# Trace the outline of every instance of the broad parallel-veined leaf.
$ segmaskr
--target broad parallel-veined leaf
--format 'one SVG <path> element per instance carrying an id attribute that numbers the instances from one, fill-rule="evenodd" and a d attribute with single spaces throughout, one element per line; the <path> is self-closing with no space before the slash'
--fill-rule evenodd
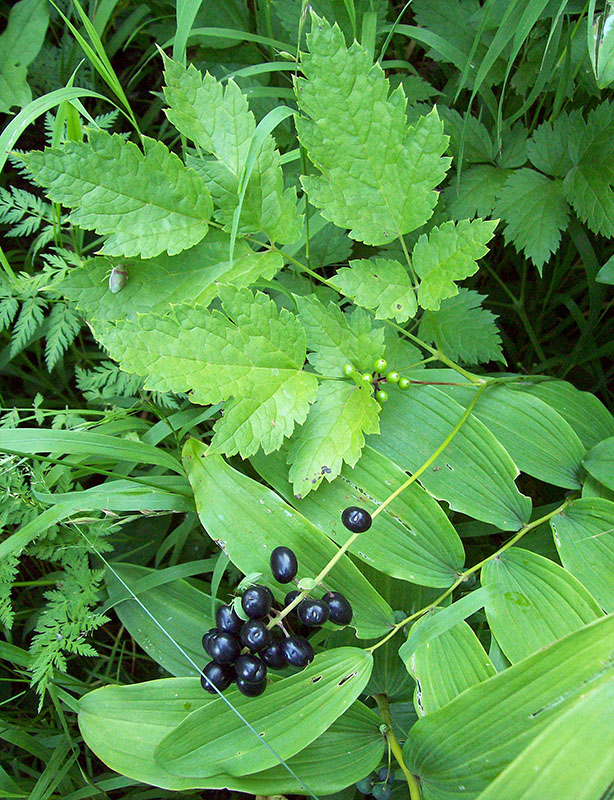
<path id="1" fill-rule="evenodd" d="M 221 457 L 208 454 L 207 447 L 193 438 L 184 445 L 183 456 L 184 465 L 193 490 L 200 519 L 209 536 L 224 550 L 232 562 L 244 573 L 262 572 L 260 581 L 269 585 L 276 597 L 282 598 L 286 591 L 270 577 L 270 554 L 275 547 L 282 545 L 290 546 L 297 554 L 300 577 L 315 577 L 338 551 L 337 546 L 305 517 L 283 501 L 276 493 L 229 466 Z M 392 628 L 392 610 L 361 574 L 348 556 L 344 554 L 323 581 L 325 589 L 339 591 L 349 599 L 355 612 L 352 622 L 361 638 L 377 637 Z"/>
<path id="2" fill-rule="evenodd" d="M 60 148 L 49 148 L 19 156 L 38 184 L 46 188 L 49 199 L 73 209 L 70 218 L 75 226 L 110 236 L 98 252 L 110 256 L 151 258 L 165 251 L 171 256 L 198 243 L 207 233 L 213 207 L 210 194 L 204 182 L 161 142 L 142 136 L 143 152 L 133 143 L 125 141 L 120 135 L 91 130 L 87 142 L 68 141 Z"/>
<path id="3" fill-rule="evenodd" d="M 482 569 L 481 578 L 483 587 L 489 592 L 485 606 L 488 623 L 501 649 L 513 664 L 543 647 L 601 616 L 602 612 L 598 604 L 588 591 L 573 575 L 557 564 L 540 555 L 518 547 L 513 547 L 486 563 Z"/>
<path id="4" fill-rule="evenodd" d="M 407 642 L 399 649 L 399 656 L 403 659 L 408 671 L 416 681 L 415 705 L 419 715 L 423 716 L 432 712 L 445 705 L 466 689 L 493 676 L 496 670 L 474 632 L 466 622 L 462 621 L 409 652 L 406 648 Z M 437 609 L 417 622 L 412 628 L 412 633 L 453 608 L 452 605 L 445 610 Z"/>
<path id="5" fill-rule="evenodd" d="M 7 24 L 0 37 L 0 113 L 9 113 L 13 106 L 25 107 L 32 99 L 31 89 L 27 82 L 27 67 L 39 52 L 44 40 L 49 20 L 49 7 L 46 0 L 22 0 L 11 6 Z"/>
<path id="6" fill-rule="evenodd" d="M 420 236 L 412 251 L 412 265 L 421 282 L 418 288 L 418 302 L 423 309 L 438 310 L 443 299 L 455 296 L 459 292 L 455 282 L 474 274 L 478 271 L 477 261 L 488 252 L 487 244 L 493 236 L 497 221 L 477 219 L 475 220 L 463 220 L 457 223 L 449 221 Z"/>
<path id="7" fill-rule="evenodd" d="M 185 304 L 174 307 L 171 314 L 144 314 L 136 321 L 118 321 L 113 325 L 105 325 L 98 332 L 99 339 L 124 370 L 144 376 L 146 387 L 158 391 L 191 392 L 191 398 L 195 403 L 210 404 L 233 398 L 225 407 L 224 417 L 216 423 L 212 445 L 219 453 L 252 455 L 261 445 L 266 453 L 278 448 L 285 437 L 292 433 L 296 422 L 303 422 L 317 391 L 317 377 L 302 370 L 305 357 L 305 334 L 298 320 L 287 310 L 277 308 L 272 300 L 262 293 L 231 287 L 219 287 L 227 316 Z"/>
<path id="8" fill-rule="evenodd" d="M 607 613 L 614 613 L 614 582 L 612 578 L 614 571 L 614 503 L 605 499 L 584 497 L 573 501 L 561 512 L 550 520 L 553 536 L 563 565 L 584 584 Z"/>
<path id="9" fill-rule="evenodd" d="M 445 500 L 453 509 L 498 526 L 501 530 L 517 530 L 528 521 L 531 510 L 531 500 L 519 492 L 514 482 L 518 471 L 510 456 L 489 430 L 472 414 L 463 424 L 446 448 L 419 478 L 420 483 L 437 499 Z M 407 393 L 393 392 L 380 417 L 381 435 L 368 440 L 368 444 L 391 459 L 402 469 L 416 471 L 442 444 L 463 416 L 464 407 L 434 386 L 415 386 Z"/>
<path id="10" fill-rule="evenodd" d="M 448 142 L 435 109 L 412 126 L 407 125 L 405 96 L 401 86 L 392 92 L 380 63 L 373 64 L 371 53 L 356 42 L 347 50 L 341 30 L 312 13 L 311 33 L 307 36 L 309 53 L 302 56 L 301 65 L 305 78 L 295 79 L 295 89 L 300 115 L 296 120 L 298 136 L 310 159 L 322 174 L 318 176 L 303 176 L 301 181 L 311 203 L 321 210 L 323 216 L 341 227 L 350 228 L 349 237 L 374 245 L 386 244 L 420 226 L 429 219 L 437 200 L 435 188 L 444 178 L 450 159 L 441 157 Z"/>
<path id="11" fill-rule="evenodd" d="M 114 572 L 107 568 L 105 575 L 105 580 L 113 609 L 128 632 L 150 657 L 174 676 L 197 676 L 197 670 L 143 609 L 127 592 L 115 573 L 128 585 L 146 608 L 188 655 L 201 669 L 208 657 L 202 651 L 202 633 L 214 624 L 211 618 L 211 598 L 184 580 L 178 579 L 160 584 L 156 580 L 159 571 L 137 565 L 112 563 Z"/>
<path id="12" fill-rule="evenodd" d="M 590 450 L 584 459 L 583 464 L 587 471 L 595 478 L 609 489 L 614 490 L 614 435 L 601 441 Z"/>
<path id="13" fill-rule="evenodd" d="M 546 380 L 523 386 L 523 390 L 541 399 L 549 405 L 566 420 L 582 442 L 586 448 L 590 448 L 603 439 L 614 436 L 614 417 L 596 396 L 586 391 L 581 391 L 568 382 L 559 380 Z"/>
<path id="14" fill-rule="evenodd" d="M 604 617 L 567 636 L 489 679 L 470 687 L 445 706 L 419 720 L 410 731 L 403 752 L 407 767 L 419 777 L 424 800 L 472 800 L 491 783 L 494 778 L 557 717 L 565 712 L 581 694 L 600 681 L 612 679 L 614 664 L 614 617 Z"/>
<path id="15" fill-rule="evenodd" d="M 527 257 L 531 259 L 541 274 L 543 265 L 559 247 L 562 232 L 566 229 L 569 219 L 569 207 L 565 199 L 562 182 L 557 179 L 553 180 L 542 174 L 529 168 L 523 168 L 512 172 L 499 194 L 495 207 L 494 213 L 505 221 L 506 225 L 504 232 L 506 243 L 511 241 L 518 252 L 524 252 Z"/>
<path id="16" fill-rule="evenodd" d="M 606 262 L 600 269 L 595 278 L 596 281 L 599 282 L 612 285 L 614 284 L 614 256 L 611 256 Z"/>
<path id="17" fill-rule="evenodd" d="M 355 647 L 342 647 L 318 654 L 310 665 L 296 674 L 269 685 L 266 692 L 257 698 L 245 697 L 235 688 L 226 695 L 233 705 L 283 759 L 290 758 L 302 750 L 331 726 L 354 702 L 368 681 L 373 665 L 372 654 Z M 154 753 L 155 760 L 169 773 L 185 777 L 206 778 L 224 772 L 236 777 L 255 773 L 275 766 L 279 760 L 253 733 L 223 701 L 218 700 L 193 712 L 161 740 Z"/>
<path id="18" fill-rule="evenodd" d="M 614 502 L 614 490 L 609 489 L 588 473 L 582 487 L 582 498 L 599 498 Z"/>
<path id="19" fill-rule="evenodd" d="M 195 780 L 170 774 L 154 758 L 154 751 L 160 741 L 185 719 L 191 712 L 223 701 L 204 692 L 197 678 L 174 678 L 124 686 L 107 686 L 87 694 L 80 701 L 78 720 L 81 732 L 87 744 L 108 767 L 137 781 L 176 791 L 194 788 L 224 788 L 256 794 L 299 793 L 305 790 L 281 764 L 248 776 L 234 777 L 222 772 L 202 780 Z M 385 741 L 379 730 L 380 718 L 360 702 L 356 702 L 319 737 L 286 763 L 315 792 L 325 794 L 337 791 L 345 786 L 348 780 L 357 780 L 376 766 L 380 761 Z"/>
<path id="20" fill-rule="evenodd" d="M 541 480 L 564 488 L 575 489 L 580 487 L 583 474 L 582 460 L 585 454 L 585 449 L 580 439 L 571 426 L 552 406 L 530 391 L 525 390 L 524 383 L 495 385 L 488 388 L 479 399 L 472 413 L 489 429 L 508 452 L 520 470 Z M 443 386 L 442 391 L 467 406 L 475 394 L 475 389 L 456 386 Z"/>
<path id="21" fill-rule="evenodd" d="M 614 777 L 614 727 L 611 722 L 614 711 L 614 680 L 610 678 L 576 700 L 566 712 L 554 719 L 546 729 L 537 736 L 479 796 L 478 800 L 542 800 L 553 798 L 572 798 L 576 800 L 606 800 L 610 798 Z"/>
<path id="22" fill-rule="evenodd" d="M 456 296 L 444 299 L 437 311 L 425 311 L 420 321 L 419 336 L 424 340 L 433 344 L 450 358 L 466 364 L 484 363 L 492 360 L 505 362 L 501 348 L 501 338 L 495 322 L 497 316 L 480 305 L 486 296 L 461 287 Z"/>
<path id="23" fill-rule="evenodd" d="M 324 478 L 329 482 L 335 479 L 341 470 L 343 463 L 354 466 L 359 458 L 365 443 L 364 434 L 378 433 L 380 404 L 374 399 L 371 387 L 346 381 L 324 381 L 319 386 L 316 400 L 309 413 L 307 420 L 292 438 L 288 453 L 288 461 L 291 465 L 289 477 L 293 483 L 294 494 L 304 497 L 319 486 Z"/>
<path id="24" fill-rule="evenodd" d="M 464 551 L 459 537 L 438 503 L 419 484 L 413 483 L 375 519 L 371 528 L 362 534 L 350 547 L 350 552 L 387 575 L 417 584 L 440 587 L 449 586 L 463 569 Z M 336 480 L 303 499 L 294 498 L 286 474 L 283 451 L 266 457 L 254 456 L 252 463 L 265 480 L 322 531 L 341 546 L 352 534 L 341 524 L 340 513 L 343 508 L 354 505 L 362 506 L 372 513 L 387 497 L 407 479 L 407 474 L 386 456 L 367 446 L 361 458 L 353 469 L 346 466 Z"/>
<path id="25" fill-rule="evenodd" d="M 395 259 L 376 258 L 372 260 L 364 259 L 350 261 L 350 267 L 340 269 L 334 277 L 334 282 L 346 296 L 351 298 L 357 305 L 374 310 L 375 319 L 394 319 L 401 324 L 416 315 L 417 303 L 414 288 L 407 269 Z"/>
<path id="26" fill-rule="evenodd" d="M 254 115 L 249 109 L 246 97 L 231 78 L 224 85 L 207 72 L 204 76 L 192 64 L 187 68 L 163 55 L 165 74 L 165 97 L 169 105 L 166 114 L 173 125 L 200 148 L 215 157 L 208 160 L 192 157 L 189 162 L 204 179 L 218 207 L 216 217 L 230 228 L 235 208 L 239 201 L 239 187 L 256 127 Z M 285 189 L 279 154 L 273 136 L 269 134 L 264 137 L 248 182 L 238 229 L 244 232 L 265 232 L 271 241 L 293 242 L 301 235 L 302 219 L 297 210 L 295 188 Z"/>
<path id="27" fill-rule="evenodd" d="M 361 309 L 355 309 L 351 315 L 345 315 L 336 304 L 331 302 L 327 307 L 314 295 L 300 296 L 295 295 L 299 318 L 307 336 L 307 344 L 311 352 L 307 358 L 317 371 L 324 375 L 342 377 L 344 365 L 349 362 L 361 371 L 372 370 L 374 360 L 382 356 L 384 345 L 384 328 L 373 329 L 371 315 Z"/>
<path id="28" fill-rule="evenodd" d="M 87 319 L 94 319 L 102 321 L 136 319 L 137 314 L 153 312 L 166 313 L 172 304 L 189 303 L 206 306 L 218 295 L 219 283 L 245 287 L 262 278 L 269 280 L 284 266 L 281 254 L 265 251 L 256 253 L 242 240 L 236 241 L 232 265 L 228 259 L 230 236 L 222 231 L 211 230 L 205 239 L 193 247 L 173 256 L 162 254 L 152 259 L 121 262 L 127 274 L 127 282 L 120 292 L 113 294 L 109 289 L 109 273 L 112 265 L 107 259 L 95 258 L 78 268 L 71 270 L 61 285 L 61 293 L 74 303 Z"/>

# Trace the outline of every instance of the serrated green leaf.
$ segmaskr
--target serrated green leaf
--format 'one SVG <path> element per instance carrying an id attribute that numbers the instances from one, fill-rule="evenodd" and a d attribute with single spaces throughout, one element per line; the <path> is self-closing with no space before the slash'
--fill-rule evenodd
<path id="1" fill-rule="evenodd" d="M 556 719 L 521 752 L 484 792 L 479 795 L 478 800 L 539 800 L 569 797 L 575 800 L 607 800 L 611 793 L 614 777 L 611 755 L 614 748 L 614 728 L 611 723 L 614 706 L 614 681 L 610 679 L 577 698 L 568 710 Z"/>
<path id="2" fill-rule="evenodd" d="M 384 347 L 384 329 L 374 329 L 371 324 L 372 316 L 357 308 L 350 316 L 346 316 L 334 302 L 325 307 L 315 295 L 309 296 L 295 296 L 300 321 L 306 331 L 308 348 L 313 351 L 308 355 L 308 360 L 318 372 L 325 375 L 339 377 L 343 376 L 343 368 L 346 363 L 351 363 L 361 371 L 372 371 L 374 361 L 383 355 Z"/>
<path id="3" fill-rule="evenodd" d="M 322 176 L 304 176 L 301 180 L 312 204 L 321 209 L 323 216 L 341 227 L 350 228 L 351 238 L 373 245 L 385 244 L 421 225 L 429 219 L 437 200 L 435 188 L 443 179 L 450 162 L 442 156 L 448 142 L 435 109 L 412 126 L 407 125 L 405 97 L 401 85 L 390 94 L 388 81 L 379 63 L 373 64 L 369 51 L 355 43 L 347 50 L 341 30 L 312 13 L 312 31 L 308 38 L 309 55 L 304 53 L 301 64 L 305 78 L 294 81 L 300 116 L 296 121 L 299 139 Z"/>
<path id="4" fill-rule="evenodd" d="M 514 483 L 518 470 L 507 452 L 486 427 L 472 415 L 464 423 L 446 448 L 430 467 L 420 477 L 420 483 L 436 498 L 445 500 L 453 509 L 498 526 L 503 530 L 517 530 L 528 521 L 531 509 L 531 500 L 520 493 Z M 381 435 L 368 440 L 368 444 L 386 455 L 404 470 L 415 471 L 433 454 L 450 434 L 463 415 L 465 408 L 434 386 L 415 386 L 407 393 L 394 392 L 384 407 L 380 419 Z"/>
<path id="5" fill-rule="evenodd" d="M 563 186 L 560 180 L 552 180 L 532 169 L 523 168 L 513 172 L 499 194 L 494 213 L 499 216 L 506 222 L 505 233 L 505 242 L 512 242 L 518 251 L 524 252 L 533 262 L 541 273 L 542 266 L 559 247 L 562 231 L 566 229 L 569 218 L 569 209 L 563 193 Z"/>
<path id="6" fill-rule="evenodd" d="M 410 731 L 403 752 L 407 767 L 419 777 L 424 798 L 475 799 L 513 759 L 558 717 L 562 714 L 591 686 L 611 678 L 614 643 L 614 617 L 605 617 L 567 636 L 489 679 L 469 688 L 445 706 L 418 721 Z"/>
<path id="7" fill-rule="evenodd" d="M 607 613 L 614 612 L 614 587 L 611 574 L 614 570 L 614 503 L 598 498 L 581 498 L 571 502 L 566 509 L 551 519 L 550 523 L 559 555 L 564 566 L 586 586 Z"/>
<path id="8" fill-rule="evenodd" d="M 408 670 L 416 680 L 416 706 L 419 714 L 424 716 L 445 705 L 466 689 L 493 676 L 496 672 L 492 663 L 470 626 L 464 620 L 410 652 L 405 651 L 405 644 L 400 648 L 399 655 L 404 661 Z M 449 610 L 434 609 L 435 616 L 426 616 L 412 627 L 413 632 Z"/>
<path id="9" fill-rule="evenodd" d="M 364 444 L 364 434 L 379 433 L 379 416 L 380 406 L 374 398 L 370 387 L 357 385 L 346 381 L 326 381 L 320 384 L 316 400 L 305 423 L 291 440 L 287 461 L 291 465 L 289 477 L 293 484 L 295 494 L 304 497 L 311 491 L 317 489 L 324 478 L 330 483 L 340 472 L 344 462 L 353 467 L 360 457 Z"/>
<path id="10" fill-rule="evenodd" d="M 204 179 L 219 208 L 215 216 L 230 229 L 235 209 L 239 201 L 239 186 L 246 167 L 250 145 L 256 130 L 255 117 L 249 109 L 246 97 L 231 78 L 225 86 L 208 73 L 203 76 L 192 64 L 188 68 L 164 56 L 165 78 L 165 97 L 169 105 L 166 114 L 173 125 L 201 148 L 214 156 L 215 160 L 191 159 L 190 163 Z M 264 139 L 249 180 L 242 208 L 238 231 L 243 233 L 264 231 L 272 242 L 294 242 L 301 233 L 302 216 L 297 213 L 295 188 L 285 189 L 279 153 L 272 135 L 267 134 Z"/>
<path id="11" fill-rule="evenodd" d="M 378 570 L 380 579 L 387 575 L 417 584 L 440 587 L 449 586 L 462 570 L 465 556 L 461 540 L 439 504 L 418 484 L 414 482 L 377 517 L 377 522 L 350 546 L 349 551 L 363 562 L 362 569 L 369 565 Z M 360 505 L 372 513 L 396 488 L 406 481 L 406 473 L 388 458 L 366 445 L 359 462 L 352 468 L 344 467 L 339 478 L 303 499 L 294 497 L 287 475 L 283 452 L 265 457 L 258 455 L 250 460 L 261 476 L 306 517 L 339 545 L 343 545 L 351 535 L 340 521 L 340 509 L 350 505 Z M 395 608 L 400 600 L 400 589 L 397 584 L 394 591 Z"/>
<path id="12" fill-rule="evenodd" d="M 297 319 L 289 311 L 277 309 L 273 301 L 265 295 L 231 287 L 219 288 L 228 318 L 219 313 L 184 305 L 177 306 L 169 316 L 149 314 L 140 317 L 137 322 L 129 320 L 105 326 L 98 338 L 125 370 L 144 376 L 148 387 L 156 391 L 191 392 L 193 402 L 205 404 L 216 403 L 233 398 L 226 406 L 224 415 L 216 424 L 212 445 L 219 453 L 251 455 L 261 446 L 267 452 L 277 449 L 285 437 L 292 433 L 296 422 L 302 423 L 317 392 L 317 377 L 302 370 L 305 356 L 305 335 Z"/>
<path id="13" fill-rule="evenodd" d="M 583 461 L 584 466 L 591 475 L 611 490 L 614 490 L 614 436 L 603 440 L 594 446 L 588 453 Z"/>
<path id="14" fill-rule="evenodd" d="M 496 203 L 496 199 L 507 179 L 509 172 L 488 164 L 479 164 L 462 171 L 460 184 L 457 180 L 456 176 L 452 176 L 448 185 L 443 192 L 446 208 L 452 218 L 457 220 L 470 219 L 477 217 L 485 218 L 491 215 Z"/>
<path id="15" fill-rule="evenodd" d="M 568 139 L 568 146 L 574 165 L 565 178 L 564 185 L 565 198 L 571 203 L 579 218 L 594 232 L 608 237 L 614 235 L 614 105 L 606 101 L 589 113 L 586 122 L 580 116 L 576 117 Z"/>
<path id="16" fill-rule="evenodd" d="M 153 758 L 154 750 L 163 738 L 196 709 L 214 704 L 217 700 L 203 691 L 197 678 L 175 678 L 122 686 L 107 686 L 89 693 L 80 700 L 78 721 L 81 732 L 87 744 L 100 759 L 112 769 L 137 781 L 175 791 L 197 788 L 206 789 L 226 788 L 256 794 L 299 793 L 305 790 L 281 764 L 248 776 L 234 777 L 227 774 L 218 774 L 206 779 L 196 780 L 175 776 L 163 769 Z M 379 732 L 380 718 L 361 703 L 355 702 L 330 728 L 298 754 L 287 761 L 288 765 L 315 793 L 328 794 L 343 788 L 348 780 L 356 780 L 376 767 L 380 760 L 385 741 Z"/>
<path id="17" fill-rule="evenodd" d="M 173 643 L 179 643 L 183 651 L 194 661 L 201 666 L 207 658 L 203 653 L 202 642 L 203 632 L 214 624 L 209 613 L 211 598 L 184 580 L 178 579 L 160 584 L 146 585 L 147 580 L 158 575 L 158 571 L 137 565 L 113 562 L 113 570 L 134 592 L 149 614 L 131 597 L 126 598 L 127 593 L 120 581 L 110 569 L 106 569 L 105 580 L 109 593 L 109 600 L 122 625 L 151 658 L 174 676 L 196 676 L 197 672 L 190 660 Z M 160 621 L 164 626 L 163 632 L 154 620 Z"/>
<path id="18" fill-rule="evenodd" d="M 559 565 L 535 553 L 515 546 L 486 563 L 482 569 L 481 578 L 482 584 L 489 592 L 485 607 L 489 626 L 503 652 L 513 663 L 578 629 L 602 615 L 602 611 L 595 600 L 581 583 Z"/>
<path id="19" fill-rule="evenodd" d="M 244 573 L 258 571 L 263 575 L 261 582 L 266 583 L 279 599 L 286 594 L 270 575 L 270 552 L 281 543 L 291 546 L 297 556 L 302 576 L 314 577 L 338 551 L 336 545 L 307 519 L 286 503 L 274 492 L 230 467 L 218 456 L 208 454 L 206 447 L 192 439 L 185 444 L 183 455 L 184 465 L 193 488 L 200 519 L 209 536 L 219 544 L 237 567 Z M 354 565 L 350 558 L 344 555 L 323 581 L 324 588 L 342 592 L 351 602 L 354 612 L 353 624 L 361 638 L 370 638 L 386 632 L 391 628 L 392 611 Z"/>
<path id="20" fill-rule="evenodd" d="M 93 259 L 82 266 L 71 270 L 60 286 L 60 290 L 90 320 L 106 321 L 136 319 L 137 315 L 154 312 L 163 314 L 170 310 L 171 305 L 189 303 L 206 306 L 217 296 L 220 284 L 228 284 L 240 287 L 248 286 L 261 278 L 269 280 L 284 266 L 281 254 L 268 251 L 253 252 L 243 240 L 237 241 L 232 264 L 228 261 L 230 236 L 216 229 L 210 231 L 205 240 L 175 256 L 162 254 L 153 259 L 141 261 L 121 262 L 127 274 L 127 282 L 119 293 L 113 294 L 109 289 L 110 262 L 106 259 Z"/>
<path id="21" fill-rule="evenodd" d="M 278 681 L 268 687 L 264 694 L 256 698 L 247 698 L 234 689 L 227 695 L 235 707 L 283 759 L 292 757 L 317 738 L 352 704 L 366 684 L 372 670 L 373 658 L 367 651 L 356 648 L 345 647 L 318 654 L 310 665 L 296 674 Z M 162 739 L 154 752 L 154 758 L 164 769 L 176 775 L 195 778 L 206 778 L 223 771 L 233 776 L 249 775 L 275 766 L 279 760 L 225 704 L 220 701 L 196 710 Z M 290 727 L 287 719 L 293 719 Z"/>
<path id="22" fill-rule="evenodd" d="M 461 287 L 457 295 L 443 300 L 438 311 L 425 311 L 420 323 L 419 335 L 422 339 L 433 344 L 453 360 L 468 364 L 486 363 L 491 360 L 505 362 L 501 348 L 501 339 L 495 322 L 496 316 L 480 305 L 486 296 Z"/>
<path id="23" fill-rule="evenodd" d="M 553 177 L 564 178 L 573 165 L 568 146 L 568 137 L 573 126 L 579 118 L 579 112 L 575 111 L 572 115 L 562 112 L 551 122 L 545 121 L 535 130 L 528 143 L 528 152 L 529 158 L 534 167 L 544 173 Z"/>
<path id="24" fill-rule="evenodd" d="M 478 269 L 477 260 L 488 252 L 487 244 L 494 234 L 497 221 L 476 219 L 472 221 L 466 220 L 456 223 L 450 221 L 432 229 L 428 234 L 422 234 L 415 245 L 412 254 L 412 264 L 415 271 L 422 280 L 418 288 L 418 302 L 425 309 L 438 310 L 443 299 L 454 296 L 458 293 L 458 287 L 453 283 L 476 273 Z"/>
<path id="25" fill-rule="evenodd" d="M 73 208 L 70 219 L 78 227 L 110 235 L 99 252 L 111 256 L 151 258 L 165 251 L 172 255 L 193 246 L 206 236 L 213 207 L 208 189 L 200 177 L 187 167 L 161 142 L 143 136 L 143 153 L 135 144 L 125 141 L 120 135 L 90 130 L 88 143 L 67 141 L 61 149 L 49 148 L 19 156 L 38 184 L 45 186 L 49 199 Z"/>
<path id="26" fill-rule="evenodd" d="M 363 259 L 350 261 L 350 267 L 340 269 L 334 277 L 334 282 L 346 296 L 350 297 L 357 305 L 374 310 L 376 319 L 395 319 L 400 323 L 405 322 L 416 314 L 417 304 L 414 288 L 407 270 L 397 260 L 378 258 L 371 260 Z"/>

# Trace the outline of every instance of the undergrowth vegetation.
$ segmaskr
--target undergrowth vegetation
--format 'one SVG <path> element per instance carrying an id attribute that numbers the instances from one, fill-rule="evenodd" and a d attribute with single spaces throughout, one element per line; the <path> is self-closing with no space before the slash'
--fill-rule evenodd
<path id="1" fill-rule="evenodd" d="M 9 798 L 191 798 L 232 794 L 427 800 L 603 800 L 613 793 L 614 612 L 614 327 L 611 313 L 614 281 L 614 7 L 594 0 L 312 0 L 145 0 L 24 0 L 1 4 L 0 51 L 0 373 L 0 795 Z M 291 657 L 272 656 L 267 676 L 246 627 Z M 247 613 L 240 601 L 252 592 L 266 612 Z M 232 666 L 245 644 L 238 689 Z M 206 683 L 216 669 L 223 694 Z"/>

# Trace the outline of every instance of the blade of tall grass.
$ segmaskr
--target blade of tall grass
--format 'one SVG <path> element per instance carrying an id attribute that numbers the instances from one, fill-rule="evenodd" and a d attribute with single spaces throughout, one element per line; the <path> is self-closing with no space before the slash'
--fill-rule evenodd
<path id="1" fill-rule="evenodd" d="M 194 21 L 202 3 L 202 0 L 177 0 L 176 7 L 176 31 L 173 43 L 173 47 L 172 56 L 174 60 L 180 62 L 185 66 L 186 49 L 187 43 Z"/>

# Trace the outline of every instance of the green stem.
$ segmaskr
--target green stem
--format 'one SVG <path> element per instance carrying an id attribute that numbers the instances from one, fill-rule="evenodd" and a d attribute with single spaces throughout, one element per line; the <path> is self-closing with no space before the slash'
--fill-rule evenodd
<path id="1" fill-rule="evenodd" d="M 571 496 L 554 510 L 536 520 L 524 526 L 499 549 L 459 575 L 456 581 L 437 598 L 431 603 L 406 618 L 394 626 L 392 630 L 378 642 L 367 649 L 371 653 L 384 644 L 402 628 L 409 623 L 420 617 L 437 606 L 444 600 L 462 583 L 471 575 L 477 572 L 488 562 L 499 556 L 517 542 L 528 532 L 546 522 L 565 509 L 572 500 Z"/>
<path id="2" fill-rule="evenodd" d="M 409 770 L 404 761 L 401 747 L 395 734 L 393 728 L 387 695 L 383 694 L 376 694 L 374 697 L 381 717 L 387 727 L 385 734 L 387 741 L 392 752 L 407 781 L 410 800 L 421 800 L 421 795 L 419 786 L 415 776 Z"/>

